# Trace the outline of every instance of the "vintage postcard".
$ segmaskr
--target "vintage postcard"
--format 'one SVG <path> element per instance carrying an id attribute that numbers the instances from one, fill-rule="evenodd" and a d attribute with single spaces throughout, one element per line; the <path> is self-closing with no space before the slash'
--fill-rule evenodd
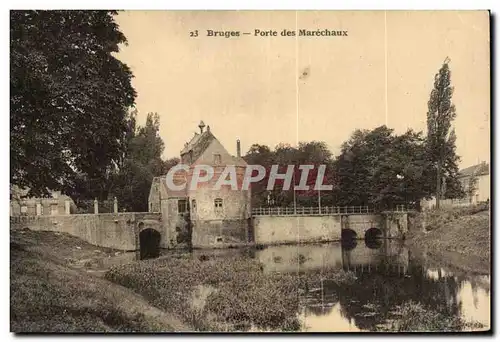
<path id="1" fill-rule="evenodd" d="M 484 11 L 197 11 L 11 10 L 10 19 L 10 328 L 13 333 L 170 332 L 487 332 L 491 331 L 490 150 L 490 12 Z"/>

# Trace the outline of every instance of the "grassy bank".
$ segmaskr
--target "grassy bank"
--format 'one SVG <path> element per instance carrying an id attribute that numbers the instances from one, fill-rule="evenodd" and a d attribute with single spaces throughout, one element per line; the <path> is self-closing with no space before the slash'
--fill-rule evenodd
<path id="1" fill-rule="evenodd" d="M 408 240 L 408 245 L 413 248 L 423 251 L 431 255 L 433 260 L 437 260 L 441 263 L 444 262 L 451 266 L 466 270 L 474 270 L 482 272 L 489 272 L 491 251 L 490 246 L 490 220 L 488 207 L 484 206 L 475 206 L 477 207 L 435 210 L 426 213 L 422 213 L 418 220 L 422 222 L 424 228 L 413 231 Z"/>
<path id="2" fill-rule="evenodd" d="M 24 231 L 11 231 L 10 256 L 10 312 L 11 332 L 106 332 L 159 331 L 190 330 L 187 326 L 175 317 L 167 314 L 151 305 L 141 297 L 129 290 L 85 271 L 96 266 L 101 258 L 106 258 L 115 252 L 90 245 L 78 239 L 65 234 L 59 234 L 48 232 Z"/>
<path id="3" fill-rule="evenodd" d="M 105 275 L 107 279 L 133 289 L 144 296 L 154 305 L 165 310 L 177 313 L 188 323 L 200 331 L 268 330 L 295 331 L 301 329 L 298 316 L 300 288 L 319 279 L 294 274 L 264 273 L 259 262 L 248 258 L 233 256 L 222 258 L 192 258 L 188 257 L 166 258 L 114 267 Z M 354 280 L 351 273 L 331 272 L 328 277 L 344 283 Z"/>
<path id="4" fill-rule="evenodd" d="M 355 280 L 354 274 L 333 269 L 307 275 L 266 273 L 257 260 L 236 254 L 219 257 L 202 254 L 179 253 L 152 260 L 137 261 L 120 259 L 120 252 L 91 245 L 67 234 L 14 229 L 11 233 L 11 330 L 15 332 L 102 332 L 207 331 L 256 331 L 261 330 L 294 331 L 301 329 L 297 313 L 299 308 L 299 296 L 303 288 L 312 287 L 321 277 L 331 279 L 340 284 L 347 284 Z M 305 258 L 299 255 L 298 264 Z"/>

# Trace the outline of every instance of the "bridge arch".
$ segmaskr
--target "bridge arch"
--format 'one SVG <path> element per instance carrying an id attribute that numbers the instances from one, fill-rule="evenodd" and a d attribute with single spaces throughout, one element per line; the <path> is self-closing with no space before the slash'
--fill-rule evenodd
<path id="1" fill-rule="evenodd" d="M 372 227 L 365 232 L 365 246 L 371 249 L 377 249 L 381 247 L 382 243 L 381 239 L 383 236 L 382 230 L 381 229 Z"/>
<path id="2" fill-rule="evenodd" d="M 357 244 L 357 233 L 353 230 L 348 228 L 344 228 L 341 232 L 341 245 L 343 250 L 347 251 L 351 250 L 355 248 Z"/>
<path id="3" fill-rule="evenodd" d="M 354 230 L 347 228 L 343 228 L 341 232 L 341 238 L 343 241 L 346 240 L 353 240 L 357 239 L 357 234 Z"/>
<path id="4" fill-rule="evenodd" d="M 369 228 L 365 233 L 365 240 L 374 240 L 379 239 L 383 237 L 382 230 L 378 228 L 372 227 L 373 228 Z"/>
<path id="5" fill-rule="evenodd" d="M 138 225 L 139 231 L 139 237 L 140 259 L 144 259 L 155 258 L 160 255 L 160 246 L 161 236 L 160 232 L 155 229 L 149 227 L 145 227 L 144 222 L 140 222 Z"/>

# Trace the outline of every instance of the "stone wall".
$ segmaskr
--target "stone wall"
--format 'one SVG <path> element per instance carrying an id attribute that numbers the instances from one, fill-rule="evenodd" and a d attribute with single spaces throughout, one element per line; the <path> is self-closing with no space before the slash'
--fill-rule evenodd
<path id="1" fill-rule="evenodd" d="M 225 219 L 223 220 L 213 220 L 195 221 L 192 232 L 192 246 L 195 248 L 222 248 L 242 246 L 251 244 L 252 238 L 249 228 L 250 220 L 243 220 L 237 219 L 235 220 Z"/>
<path id="2" fill-rule="evenodd" d="M 256 244 L 277 244 L 284 243 L 307 242 L 334 241 L 340 240 L 341 234 L 341 216 L 256 216 L 253 220 L 253 226 Z"/>
<path id="3" fill-rule="evenodd" d="M 356 238 L 364 240 L 366 231 L 371 228 L 377 228 L 383 231 L 383 236 L 387 238 L 398 238 L 408 231 L 407 214 L 405 213 L 389 214 L 359 214 L 337 215 L 297 216 L 256 216 L 253 220 L 253 227 L 256 244 L 271 244 L 315 242 L 338 241 L 341 239 L 341 229 L 350 229 L 356 232 Z"/>
<path id="4" fill-rule="evenodd" d="M 11 217 L 11 229 L 18 229 L 27 228 L 37 231 L 50 231 L 67 233 L 77 237 L 93 245 L 127 251 L 134 251 L 139 249 L 138 236 L 140 229 L 153 228 L 161 232 L 160 224 L 162 216 L 158 213 L 118 213 L 116 214 L 81 214 L 71 215 L 43 216 Z M 139 229 L 140 222 L 143 223 Z M 162 240 L 165 238 L 162 233 Z"/>

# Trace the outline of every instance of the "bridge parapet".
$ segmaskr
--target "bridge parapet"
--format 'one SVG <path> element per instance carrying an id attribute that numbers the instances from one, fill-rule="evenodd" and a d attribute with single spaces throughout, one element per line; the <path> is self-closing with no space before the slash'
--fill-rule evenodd
<path id="1" fill-rule="evenodd" d="M 368 231 L 375 227 L 383 238 L 403 238 L 408 229 L 407 218 L 407 211 L 400 210 L 387 213 L 379 213 L 369 212 L 369 208 L 363 207 L 355 207 L 351 211 L 343 212 L 337 210 L 324 212 L 324 211 L 305 210 L 303 215 L 301 207 L 296 210 L 281 210 L 285 208 L 264 208 L 267 210 L 256 210 L 252 220 L 253 224 L 255 243 L 262 244 L 298 243 L 313 242 L 340 241 L 343 235 L 354 237 L 358 239 L 364 239 Z"/>
<path id="2" fill-rule="evenodd" d="M 252 208 L 252 216 L 306 216 L 329 215 L 361 214 L 371 214 L 375 213 L 374 208 L 367 206 L 338 206 L 334 207 L 264 207 Z M 397 205 L 394 209 L 386 212 L 395 213 L 405 213 L 413 210 L 403 205 Z"/>
<path id="3" fill-rule="evenodd" d="M 161 213 L 135 212 L 129 212 L 125 213 L 113 213 L 91 214 L 25 216 L 11 217 L 10 229 L 20 229 L 27 228 L 37 231 L 50 231 L 68 233 L 94 245 L 98 246 L 111 248 L 120 250 L 133 251 L 138 249 L 138 234 L 141 229 L 152 228 L 157 230 L 161 229 Z"/>

